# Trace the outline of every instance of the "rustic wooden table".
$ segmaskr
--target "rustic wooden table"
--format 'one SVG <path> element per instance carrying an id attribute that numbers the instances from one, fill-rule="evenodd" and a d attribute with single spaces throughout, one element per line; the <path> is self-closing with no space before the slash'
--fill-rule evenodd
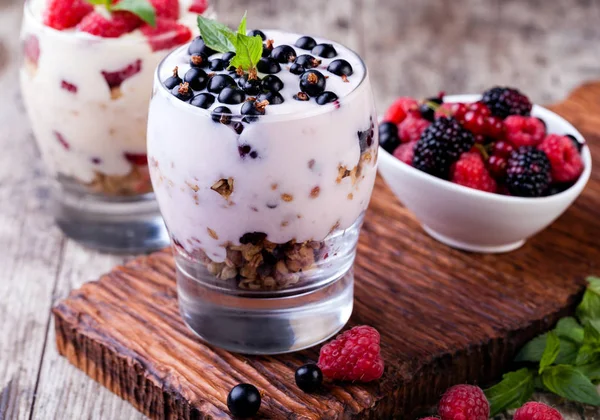
<path id="1" fill-rule="evenodd" d="M 226 22 L 235 23 L 247 8 L 251 26 L 279 27 L 331 37 L 355 48 L 368 62 L 377 97 L 377 104 L 381 110 L 400 94 L 426 96 L 443 89 L 450 93 L 479 91 L 493 84 L 511 84 L 526 90 L 535 102 L 547 103 L 557 100 L 583 81 L 600 78 L 599 46 L 600 40 L 600 0 L 527 0 L 459 0 L 450 2 L 439 0 L 341 0 L 329 2 L 306 0 L 299 2 L 268 0 L 215 0 L 217 12 Z M 18 36 L 22 4 L 20 0 L 0 0 L 0 187 L 0 320 L 0 418 L 118 419 L 143 418 L 134 408 L 109 392 L 58 356 L 50 316 L 50 307 L 72 289 L 108 270 L 128 257 L 101 254 L 87 250 L 64 238 L 54 225 L 48 209 L 48 180 L 35 145 L 19 93 L 17 73 L 19 54 Z M 564 405 L 569 419 L 600 419 L 600 414 L 572 405 Z"/>

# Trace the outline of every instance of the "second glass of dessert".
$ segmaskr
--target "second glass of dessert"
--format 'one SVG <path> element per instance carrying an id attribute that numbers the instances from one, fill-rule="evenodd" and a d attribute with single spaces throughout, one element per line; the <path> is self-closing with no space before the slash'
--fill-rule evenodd
<path id="1" fill-rule="evenodd" d="M 137 15 L 118 4 L 95 6 L 83 0 L 30 0 L 25 3 L 22 33 L 23 63 L 20 74 L 22 93 L 39 149 L 55 181 L 53 195 L 57 223 L 68 236 L 86 245 L 100 250 L 136 252 L 159 248 L 167 245 L 169 239 L 152 192 L 146 156 L 146 134 L 148 105 L 151 95 L 154 71 L 162 58 L 172 49 L 192 40 L 197 14 L 205 11 L 207 2 L 194 3 L 184 0 L 168 2 L 153 0 L 154 6 L 146 0 L 128 1 L 125 5 L 137 5 Z"/>
<path id="2" fill-rule="evenodd" d="M 375 181 L 378 146 L 374 105 L 366 67 L 357 54 L 340 44 L 323 39 L 274 30 L 250 31 L 251 38 L 262 37 L 262 58 L 248 68 L 225 65 L 240 51 L 217 52 L 200 37 L 170 54 L 158 67 L 148 125 L 148 152 L 150 173 L 159 205 L 172 239 L 176 262 L 180 310 L 187 325 L 205 341 L 231 351 L 255 354 L 283 353 L 312 346 L 336 333 L 349 320 L 353 303 L 353 265 L 359 232 Z"/>

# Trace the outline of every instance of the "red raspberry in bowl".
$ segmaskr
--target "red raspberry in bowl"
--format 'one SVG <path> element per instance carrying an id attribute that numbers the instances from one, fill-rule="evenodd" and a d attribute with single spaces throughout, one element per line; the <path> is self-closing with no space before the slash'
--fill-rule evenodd
<path id="1" fill-rule="evenodd" d="M 569 137 L 553 134 L 549 134 L 537 148 L 544 152 L 550 161 L 552 182 L 572 182 L 577 180 L 583 171 L 584 167 L 583 161 L 576 146 Z"/>
<path id="2" fill-rule="evenodd" d="M 319 356 L 318 365 L 325 377 L 336 380 L 366 382 L 378 379 L 383 375 L 384 363 L 380 353 L 380 336 L 377 330 L 369 326 L 364 325 L 355 327 L 339 335 L 332 341 L 322 347 Z"/>
<path id="3" fill-rule="evenodd" d="M 189 7 L 189 11 L 192 12 L 200 14 L 204 13 L 208 7 L 208 0 L 193 0 L 191 6 Z"/>
<path id="4" fill-rule="evenodd" d="M 405 163 L 412 166 L 412 161 L 414 154 L 414 149 L 417 142 L 413 141 L 411 142 L 402 144 L 395 149 L 393 154 L 396 158 Z"/>
<path id="5" fill-rule="evenodd" d="M 143 25 L 140 30 L 146 36 L 153 51 L 157 51 L 172 48 L 185 43 L 193 38 L 190 28 L 173 20 L 158 17 L 157 19 L 155 28 L 149 25 Z"/>
<path id="6" fill-rule="evenodd" d="M 563 420 L 563 416 L 555 409 L 545 404 L 538 402 L 528 402 L 518 409 L 516 411 L 513 418 L 515 420 Z"/>
<path id="7" fill-rule="evenodd" d="M 156 16 L 168 19 L 177 20 L 179 17 L 179 0 L 150 0 L 150 1 L 156 12 Z"/>
<path id="8" fill-rule="evenodd" d="M 104 14 L 96 12 L 91 13 L 84 17 L 78 25 L 77 29 L 83 32 L 86 32 L 96 36 L 107 38 L 117 38 L 134 30 L 141 25 L 142 21 L 133 13 L 122 11 L 111 13 L 111 16 L 107 18 Z"/>
<path id="9" fill-rule="evenodd" d="M 450 181 L 460 185 L 479 190 L 493 193 L 497 191 L 497 186 L 496 182 L 489 173 L 481 154 L 475 151 L 471 151 L 462 154 L 457 162 L 452 165 L 450 172 Z"/>
<path id="10" fill-rule="evenodd" d="M 470 385 L 456 385 L 447 390 L 443 396 L 438 406 L 438 412 L 442 420 L 487 420 L 490 412 L 489 404 L 483 392 L 479 387 Z"/>
<path id="11" fill-rule="evenodd" d="M 400 97 L 389 107 L 384 117 L 384 121 L 388 122 L 392 122 L 396 124 L 400 124 L 409 114 L 419 115 L 418 106 L 418 102 L 414 98 L 406 97 Z"/>
<path id="12" fill-rule="evenodd" d="M 515 115 L 507 117 L 504 121 L 505 133 L 505 139 L 511 143 L 514 147 L 529 146 L 538 146 L 542 141 L 546 133 L 546 128 L 543 122 L 537 118 Z"/>
<path id="13" fill-rule="evenodd" d="M 58 30 L 62 30 L 74 27 L 87 15 L 94 10 L 93 6 L 85 0 L 50 0 L 43 16 L 43 22 L 45 25 Z"/>
<path id="14" fill-rule="evenodd" d="M 404 143 L 418 141 L 420 138 L 422 133 L 431 123 L 431 122 L 422 118 L 409 115 L 403 122 L 398 125 L 399 137 L 400 141 Z"/>

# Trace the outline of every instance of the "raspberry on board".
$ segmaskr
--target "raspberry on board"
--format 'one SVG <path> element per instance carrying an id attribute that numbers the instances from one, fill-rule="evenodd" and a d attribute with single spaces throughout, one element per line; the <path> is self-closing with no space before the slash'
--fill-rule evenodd
<path id="1" fill-rule="evenodd" d="M 383 375 L 384 363 L 380 353 L 380 336 L 377 330 L 369 326 L 364 325 L 355 327 L 339 335 L 332 341 L 322 347 L 319 356 L 318 365 L 325 377 L 334 380 L 368 382 L 378 379 Z"/>
<path id="2" fill-rule="evenodd" d="M 513 418 L 515 420 L 563 420 L 563 416 L 555 409 L 545 404 L 538 402 L 528 402 L 518 409 L 516 411 Z"/>
<path id="3" fill-rule="evenodd" d="M 489 403 L 483 392 L 479 387 L 470 385 L 456 385 L 447 390 L 440 401 L 438 407 L 438 413 L 442 420 L 487 420 L 489 416 L 490 410 Z"/>
<path id="4" fill-rule="evenodd" d="M 430 174 L 444 179 L 448 179 L 450 167 L 459 158 L 461 154 L 468 151 L 473 147 L 475 140 L 473 134 L 462 128 L 455 118 L 440 117 L 425 129 L 417 143 L 414 151 L 413 166 L 418 169 Z"/>
<path id="5" fill-rule="evenodd" d="M 157 51 L 172 48 L 176 46 L 184 44 L 192 38 L 192 33 L 190 28 L 173 20 L 162 18 L 157 18 L 156 26 L 144 25 L 141 27 L 141 31 L 147 39 L 153 51 Z"/>
<path id="6" fill-rule="evenodd" d="M 553 134 L 549 134 L 537 148 L 544 152 L 550 161 L 552 180 L 554 182 L 564 183 L 576 181 L 584 170 L 584 164 L 580 154 L 576 146 L 569 137 Z"/>
<path id="7" fill-rule="evenodd" d="M 532 108 L 532 104 L 527 96 L 526 96 L 516 89 L 507 87 L 495 87 L 483 93 L 482 97 L 482 101 L 490 110 L 492 114 L 500 118 L 505 118 L 511 115 L 518 115 L 529 116 Z"/>
<path id="8" fill-rule="evenodd" d="M 536 146 L 540 144 L 546 135 L 546 128 L 544 123 L 540 119 L 533 117 L 528 117 L 515 115 L 507 117 L 504 121 L 504 127 L 505 131 L 504 138 L 515 147 L 528 146 Z"/>
<path id="9" fill-rule="evenodd" d="M 403 122 L 399 124 L 399 138 L 402 143 L 414 142 L 419 140 L 423 131 L 432 123 L 425 119 L 411 115 L 410 115 L 405 118 Z"/>
<path id="10" fill-rule="evenodd" d="M 384 121 L 388 122 L 392 122 L 395 124 L 400 124 L 409 114 L 413 113 L 418 115 L 418 103 L 416 99 L 408 97 L 400 97 L 390 106 L 386 112 L 384 117 Z"/>
<path id="11" fill-rule="evenodd" d="M 463 153 L 459 159 L 452 167 L 450 177 L 451 182 L 471 188 L 483 191 L 494 193 L 497 191 L 497 186 L 496 181 L 492 178 L 480 153 L 475 151 Z"/>
<path id="12" fill-rule="evenodd" d="M 47 7 L 43 15 L 43 23 L 48 26 L 58 30 L 62 30 L 74 27 L 87 15 L 94 10 L 91 4 L 84 0 L 49 0 Z"/>
<path id="13" fill-rule="evenodd" d="M 412 162 L 414 153 L 414 149 L 417 142 L 413 141 L 414 142 L 404 143 L 402 144 L 395 149 L 393 155 L 399 160 L 409 165 L 412 165 Z"/>
<path id="14" fill-rule="evenodd" d="M 512 152 L 508 160 L 507 167 L 506 185 L 510 193 L 515 196 L 528 197 L 538 197 L 544 195 L 548 190 L 551 180 L 551 168 L 549 159 L 544 152 L 531 146 L 522 146 Z"/>

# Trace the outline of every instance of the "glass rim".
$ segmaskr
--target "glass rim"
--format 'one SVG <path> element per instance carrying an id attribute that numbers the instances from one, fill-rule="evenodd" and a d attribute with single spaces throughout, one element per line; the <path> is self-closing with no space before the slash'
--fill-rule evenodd
<path id="1" fill-rule="evenodd" d="M 358 58 L 364 70 L 362 78 L 355 88 L 346 95 L 334 102 L 323 105 L 312 107 L 305 112 L 292 112 L 281 114 L 252 115 L 253 121 L 264 120 L 282 121 L 287 120 L 297 120 L 316 116 L 329 113 L 338 108 L 341 104 L 349 102 L 362 89 L 369 78 L 368 68 L 361 56 L 352 49 L 340 43 Z M 172 55 L 176 54 L 191 44 L 193 40 L 176 48 L 163 57 L 155 70 L 154 77 L 154 84 L 159 87 L 155 91 L 154 95 L 159 94 L 165 95 L 167 99 L 171 104 L 189 112 L 194 113 L 203 118 L 222 117 L 230 118 L 235 122 L 240 121 L 249 116 L 238 113 L 216 113 L 212 110 L 196 107 L 173 96 L 160 79 L 160 74 L 166 62 Z M 272 31 L 277 29 L 268 28 L 261 30 L 268 31 Z M 295 35 L 302 36 L 293 32 L 287 32 Z M 218 106 L 228 106 L 228 104 L 222 104 Z"/>
<path id="2" fill-rule="evenodd" d="M 34 24 L 37 31 L 44 33 L 44 32 L 71 42 L 92 41 L 102 42 L 107 44 L 118 45 L 130 45 L 147 44 L 149 38 L 144 36 L 134 38 L 126 36 L 136 32 L 133 31 L 121 37 L 102 37 L 82 32 L 73 32 L 76 27 L 60 30 L 53 28 L 44 24 L 42 20 L 37 18 L 32 9 L 33 0 L 26 0 L 24 3 L 24 20 Z M 171 37 L 174 34 L 176 34 L 176 29 L 156 36 L 149 39 L 157 41 Z M 213 10 L 211 4 L 202 15 L 210 14 Z M 153 51 L 154 53 L 170 51 L 170 49 Z M 196 34 L 192 33 L 192 40 Z M 190 28 L 193 32 L 194 28 Z"/>

